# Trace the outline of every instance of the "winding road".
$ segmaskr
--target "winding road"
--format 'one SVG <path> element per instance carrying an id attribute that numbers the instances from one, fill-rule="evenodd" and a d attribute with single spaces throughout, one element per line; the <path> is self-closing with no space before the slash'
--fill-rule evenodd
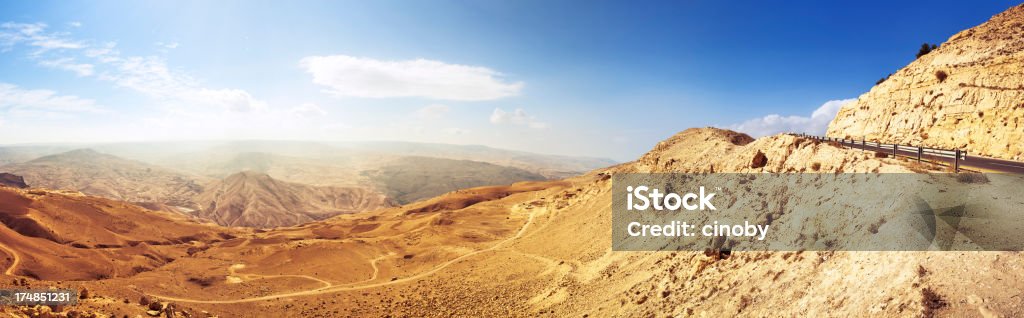
<path id="1" fill-rule="evenodd" d="M 958 163 L 961 169 L 975 170 L 982 172 L 1011 173 L 1024 174 L 1024 162 L 1020 162 L 1008 160 L 977 156 L 965 155 L 963 160 Z M 833 139 L 831 140 L 849 148 L 866 150 L 889 154 L 893 154 L 893 148 L 891 145 L 879 146 L 872 144 L 867 144 Z M 922 154 L 922 160 L 947 165 L 953 165 L 953 156 L 940 156 L 932 154 L 926 152 Z M 904 157 L 917 158 L 917 152 L 904 150 L 908 147 L 913 148 L 912 146 L 901 145 L 901 148 L 897 150 L 897 154 Z M 820 139 L 825 137 L 811 136 L 805 136 L 797 135 L 798 137 Z"/>
<path id="2" fill-rule="evenodd" d="M 289 276 L 306 278 L 328 284 L 326 286 L 315 289 L 232 300 L 210 300 L 186 298 L 152 294 L 151 295 L 160 299 L 186 303 L 217 304 L 231 304 L 264 301 L 290 297 L 317 295 L 345 291 L 361 290 L 410 282 L 430 276 L 458 262 L 477 255 L 498 249 L 510 242 L 523 236 L 526 231 L 533 222 L 536 209 L 529 214 L 527 221 L 514 236 L 508 238 L 488 248 L 471 252 L 442 263 L 427 271 L 403 278 L 382 282 L 373 283 L 335 284 L 308 275 L 257 275 L 265 278 L 270 277 L 285 277 Z M 379 271 L 376 262 L 394 253 L 375 258 L 371 263 L 374 270 L 373 277 L 362 282 L 370 282 L 376 279 Z"/>
<path id="3" fill-rule="evenodd" d="M 1 243 L 0 244 L 0 249 L 3 249 L 4 251 L 12 256 L 13 260 L 12 262 L 4 272 L 5 275 L 16 276 L 14 273 L 21 260 L 19 255 L 12 249 Z"/>

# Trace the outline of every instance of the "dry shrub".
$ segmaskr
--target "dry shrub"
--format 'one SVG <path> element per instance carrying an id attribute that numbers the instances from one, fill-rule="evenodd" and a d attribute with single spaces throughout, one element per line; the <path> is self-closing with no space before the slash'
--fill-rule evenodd
<path id="1" fill-rule="evenodd" d="M 942 70 L 939 70 L 935 72 L 935 75 L 939 82 L 944 82 L 948 76 L 949 74 L 946 72 Z"/>
<path id="2" fill-rule="evenodd" d="M 948 306 L 948 303 L 939 295 L 929 288 L 924 288 L 921 292 L 922 313 L 922 317 L 930 318 L 936 316 L 938 310 L 944 307 Z"/>
<path id="3" fill-rule="evenodd" d="M 957 173 L 956 176 L 957 181 L 961 183 L 970 184 L 984 184 L 989 183 L 989 179 L 985 175 L 981 173 Z"/>

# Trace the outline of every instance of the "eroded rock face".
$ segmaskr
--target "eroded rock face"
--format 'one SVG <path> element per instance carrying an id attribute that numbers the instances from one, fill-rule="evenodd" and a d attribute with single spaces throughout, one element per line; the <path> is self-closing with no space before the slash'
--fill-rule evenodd
<path id="1" fill-rule="evenodd" d="M 1024 14 L 1024 5 L 1018 5 L 973 28 L 957 33 L 935 50 L 921 57 L 842 108 L 829 127 L 827 136 L 873 140 L 950 149 L 958 148 L 967 150 L 973 154 L 1024 161 L 1024 111 Z"/>
<path id="2" fill-rule="evenodd" d="M 0 173 L 0 186 L 5 186 L 17 188 L 28 188 L 28 186 L 24 181 L 23 177 L 16 175 L 8 173 Z"/>

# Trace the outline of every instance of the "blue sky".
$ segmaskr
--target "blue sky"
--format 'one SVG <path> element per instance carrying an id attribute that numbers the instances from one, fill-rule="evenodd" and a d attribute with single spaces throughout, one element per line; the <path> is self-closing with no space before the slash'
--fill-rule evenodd
<path id="1" fill-rule="evenodd" d="M 777 113 L 788 129 L 820 129 L 832 109 L 868 90 L 876 80 L 911 62 L 921 42 L 941 43 L 956 32 L 979 24 L 1016 3 L 1005 1 L 961 3 L 951 1 L 907 2 L 756 1 L 742 2 L 700 1 L 638 2 L 637 1 L 312 1 L 290 2 L 220 1 L 115 2 L 55 1 L 0 2 L 0 136 L 0 145 L 12 143 L 235 139 L 388 140 L 476 144 L 546 153 L 634 159 L 662 139 L 689 127 L 715 126 L 742 129 L 757 135 L 779 129 L 761 118 Z"/>

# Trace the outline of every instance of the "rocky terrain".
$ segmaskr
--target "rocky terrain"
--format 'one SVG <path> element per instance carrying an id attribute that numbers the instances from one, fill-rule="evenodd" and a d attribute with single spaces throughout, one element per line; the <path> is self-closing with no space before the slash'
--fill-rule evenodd
<path id="1" fill-rule="evenodd" d="M 29 186 L 25 182 L 23 177 L 16 175 L 8 173 L 0 173 L 0 186 L 6 186 L 16 188 L 26 188 Z"/>
<path id="2" fill-rule="evenodd" d="M 733 131 L 693 127 L 670 137 L 636 160 L 568 178 L 462 189 L 412 203 L 353 214 L 343 214 L 293 227 L 248 230 L 200 224 L 166 213 L 146 211 L 120 202 L 67 192 L 5 188 L 0 189 L 0 236 L 7 265 L 0 287 L 67 287 L 86 292 L 74 308 L 4 307 L 0 311 L 18 316 L 57 315 L 239 317 L 262 316 L 301 317 L 440 317 L 463 316 L 563 317 L 738 316 L 1023 317 L 1024 255 L 1011 251 L 971 252 L 942 251 L 870 252 L 822 251 L 745 252 L 723 250 L 642 252 L 612 251 L 612 175 L 624 173 L 799 173 L 825 176 L 838 173 L 920 174 L 942 172 L 947 168 L 788 135 L 769 136 L 757 139 Z M 1020 141 L 1011 128 L 1020 114 L 990 104 L 986 89 L 947 85 L 952 79 L 964 84 L 970 72 L 950 71 L 944 79 L 928 80 L 935 68 L 961 56 L 990 66 L 992 74 L 1010 74 L 1014 71 L 985 58 L 1011 63 L 1021 49 L 997 54 L 986 50 L 997 43 L 1016 42 L 1023 7 L 1016 7 L 971 32 L 960 34 L 887 80 L 841 112 L 828 132 L 834 136 L 865 134 L 884 141 L 930 141 L 975 136 L 965 147 L 979 153 L 1013 158 L 1016 145 L 1001 146 L 997 140 Z M 794 207 L 831 206 L 830 197 L 794 197 L 788 184 L 758 187 L 751 206 L 777 224 L 805 224 L 819 222 L 790 212 Z M 971 107 L 989 107 L 973 121 L 963 119 L 957 124 L 924 124 L 951 107 L 896 109 L 904 95 L 911 101 L 941 89 L 947 97 L 954 89 L 977 98 Z M 239 196 L 274 196 L 280 183 L 260 174 L 250 173 L 229 177 L 256 181 L 232 182 L 218 189 L 241 189 Z M 876 218 L 843 218 L 851 241 L 871 237 L 888 226 Z M 912 189 L 851 187 L 851 196 L 901 195 Z M 865 201 L 865 206 L 889 216 L 897 212 L 887 201 Z M 1024 206 L 1021 197 L 1005 198 L 1005 192 L 979 191 L 993 198 Z M 985 144 L 978 130 L 991 131 Z M 977 69 L 976 77 L 988 78 L 988 71 Z M 872 100 L 892 100 L 893 104 L 873 104 Z M 978 181 L 977 189 L 993 185 Z M 977 175 L 962 179 L 973 184 Z M 951 53 L 958 44 L 964 52 Z M 839 208 L 826 210 L 847 215 Z"/>
<path id="3" fill-rule="evenodd" d="M 261 228 L 296 225 L 323 219 L 340 214 L 365 211 L 388 207 L 394 205 L 384 195 L 360 187 L 311 186 L 277 180 L 266 174 L 251 172 L 239 172 L 224 179 L 211 183 L 203 192 L 194 198 L 201 208 L 196 215 L 224 226 L 241 226 Z"/>
<path id="4" fill-rule="evenodd" d="M 86 194 L 131 202 L 164 204 L 183 207 L 194 208 L 192 198 L 202 192 L 204 179 L 152 165 L 126 159 L 88 149 L 80 149 L 42 157 L 25 162 L 5 165 L 0 169 L 23 177 L 27 183 L 36 187 L 79 191 Z"/>
<path id="5" fill-rule="evenodd" d="M 401 204 L 409 203 L 437 196 L 453 190 L 489 185 L 497 185 L 508 184 L 521 181 L 538 181 L 547 179 L 542 175 L 517 168 L 467 160 L 459 160 L 425 157 L 400 157 L 386 162 L 376 169 L 365 171 L 361 174 L 372 181 L 379 189 L 383 189 L 388 197 Z"/>
<path id="6" fill-rule="evenodd" d="M 356 214 L 348 214 L 296 227 L 236 234 L 236 238 L 201 244 L 203 248 L 158 267 L 132 275 L 77 282 L 62 281 L 63 286 L 88 289 L 92 296 L 74 309 L 122 316 L 145 314 L 149 308 L 142 303 L 160 302 L 155 308 L 231 317 L 252 315 L 256 311 L 281 316 L 310 317 L 361 316 L 644 316 L 654 312 L 674 316 L 704 315 L 783 316 L 854 316 L 869 313 L 874 316 L 1014 316 L 1024 313 L 1014 291 L 1024 287 L 1019 252 L 734 252 L 727 256 L 696 252 L 614 252 L 610 250 L 610 174 L 628 172 L 883 172 L 906 173 L 940 171 L 933 167 L 785 135 L 756 139 L 723 129 L 688 129 L 663 142 L 636 161 L 564 180 L 467 189 L 411 204 Z M 783 196 L 765 196 L 769 207 L 814 204 Z M 866 228 L 860 235 L 872 235 Z"/>
<path id="7" fill-rule="evenodd" d="M 192 249 L 199 249 L 208 244 L 234 237 L 242 232 L 201 223 L 169 213 L 145 210 L 124 202 L 82 195 L 78 193 L 35 189 L 20 189 L 0 186 L 0 245 L 6 252 L 7 275 L 45 280 L 89 280 L 131 276 L 161 266 L 186 255 Z"/>
<path id="8" fill-rule="evenodd" d="M 462 188 L 546 179 L 543 175 L 518 168 L 476 161 L 400 155 L 405 147 L 377 151 L 348 149 L 310 142 L 260 142 L 252 141 L 211 146 L 204 144 L 174 144 L 156 151 L 157 156 L 143 149 L 149 144 L 106 145 L 104 149 L 152 161 L 158 164 L 143 163 L 90 149 L 73 150 L 0 166 L 0 171 L 12 171 L 11 184 L 21 186 L 12 175 L 24 176 L 25 182 L 39 188 L 69 190 L 132 203 L 151 210 L 173 212 L 206 219 L 226 226 L 241 226 L 261 228 L 296 225 L 340 214 L 358 212 L 391 206 L 393 202 L 408 203 Z M 437 155 L 443 154 L 443 149 L 463 149 L 459 146 L 434 145 L 427 148 Z M 18 148 L 7 152 L 18 157 L 36 152 Z M 502 152 L 486 147 L 478 153 Z M 540 155 L 522 155 L 528 159 Z"/>
<path id="9" fill-rule="evenodd" d="M 827 136 L 926 146 L 948 149 L 964 149 L 972 154 L 1024 161 L 1024 87 L 1024 8 L 1019 5 L 993 17 L 983 24 L 957 33 L 929 53 L 924 55 L 898 71 L 853 102 L 843 107 L 828 129 Z"/>

